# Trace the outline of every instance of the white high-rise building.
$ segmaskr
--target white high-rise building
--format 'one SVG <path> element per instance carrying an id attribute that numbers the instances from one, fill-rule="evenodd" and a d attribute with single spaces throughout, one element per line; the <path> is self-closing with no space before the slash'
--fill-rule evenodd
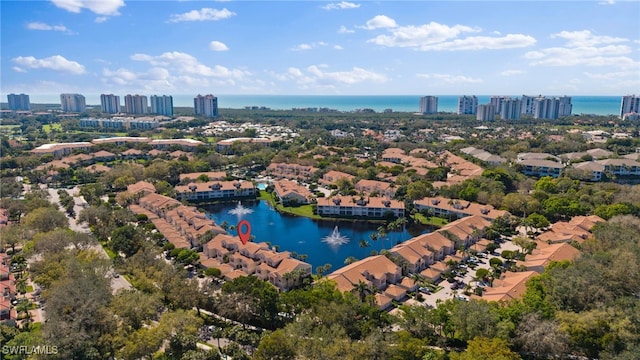
<path id="1" fill-rule="evenodd" d="M 500 118 L 503 120 L 519 120 L 521 113 L 521 100 L 516 98 L 517 99 L 509 99 L 503 101 L 500 113 Z"/>
<path id="2" fill-rule="evenodd" d="M 7 95 L 9 110 L 30 110 L 30 102 L 29 95 L 25 94 L 14 94 L 12 93 Z"/>
<path id="3" fill-rule="evenodd" d="M 84 112 L 86 109 L 86 101 L 84 96 L 80 94 L 65 93 L 60 95 L 61 103 L 61 108 L 63 112 Z"/>
<path id="4" fill-rule="evenodd" d="M 465 95 L 458 98 L 458 109 L 457 114 L 471 114 L 475 115 L 477 110 L 478 100 L 476 96 L 469 96 Z"/>
<path id="5" fill-rule="evenodd" d="M 623 118 L 625 114 L 636 113 L 640 113 L 640 96 L 632 95 L 627 95 L 622 97 L 621 103 L 620 118 Z"/>
<path id="6" fill-rule="evenodd" d="M 502 105 L 506 100 L 510 100 L 510 96 L 492 96 L 490 99 L 490 104 L 493 105 L 495 110 L 496 114 L 500 113 L 502 109 Z"/>
<path id="7" fill-rule="evenodd" d="M 558 117 L 560 117 L 571 116 L 572 112 L 572 108 L 571 97 L 566 96 L 562 96 L 558 98 L 559 103 L 558 108 Z"/>
<path id="8" fill-rule="evenodd" d="M 101 94 L 100 98 L 101 104 L 102 112 L 111 114 L 115 114 L 120 112 L 120 101 L 118 96 L 111 94 Z"/>
<path id="9" fill-rule="evenodd" d="M 535 119 L 558 119 L 559 107 L 560 101 L 555 98 L 550 98 L 540 97 L 535 100 L 534 105 L 534 115 L 533 113 Z"/>
<path id="10" fill-rule="evenodd" d="M 173 116 L 173 101 L 172 96 L 168 96 L 164 95 L 160 96 L 152 95 L 150 97 L 151 113 L 154 114 L 169 116 Z"/>
<path id="11" fill-rule="evenodd" d="M 524 115 L 534 115 L 534 111 L 535 103 L 536 99 L 543 97 L 541 95 L 534 97 L 523 95 L 521 99 L 521 114 Z"/>
<path id="12" fill-rule="evenodd" d="M 481 121 L 493 121 L 495 118 L 495 106 L 491 104 L 487 104 L 485 105 L 478 105 L 477 108 L 476 120 Z"/>
<path id="13" fill-rule="evenodd" d="M 129 94 L 125 96 L 125 112 L 129 114 L 146 114 L 149 112 L 148 108 L 147 97 L 143 95 L 131 95 Z"/>
<path id="14" fill-rule="evenodd" d="M 419 107 L 419 112 L 423 114 L 432 114 L 437 113 L 438 103 L 438 98 L 434 96 L 424 96 L 420 98 Z"/>
<path id="15" fill-rule="evenodd" d="M 216 118 L 218 115 L 218 106 L 217 97 L 210 94 L 203 96 L 199 94 L 194 99 L 194 106 L 195 114 L 213 118 Z"/>

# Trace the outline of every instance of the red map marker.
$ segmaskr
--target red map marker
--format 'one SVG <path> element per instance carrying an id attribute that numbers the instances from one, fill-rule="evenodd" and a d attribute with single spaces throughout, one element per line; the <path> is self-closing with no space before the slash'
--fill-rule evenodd
<path id="1" fill-rule="evenodd" d="M 237 227 L 238 235 L 244 246 L 250 239 L 250 234 L 251 228 L 250 224 L 247 220 L 243 220 L 238 223 Z M 243 232 L 243 226 L 246 226 L 246 232 Z"/>

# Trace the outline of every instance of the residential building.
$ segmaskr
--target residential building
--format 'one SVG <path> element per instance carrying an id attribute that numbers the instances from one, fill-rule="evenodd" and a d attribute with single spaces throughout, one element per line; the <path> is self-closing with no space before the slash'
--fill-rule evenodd
<path id="1" fill-rule="evenodd" d="M 622 97 L 621 103 L 620 118 L 623 118 L 627 114 L 636 113 L 640 113 L 640 96 L 632 95 L 627 95 Z"/>
<path id="2" fill-rule="evenodd" d="M 506 99 L 502 101 L 501 107 L 499 112 L 501 120 L 518 120 L 520 119 L 522 104 L 522 100 L 515 98 L 517 99 Z"/>
<path id="3" fill-rule="evenodd" d="M 195 114 L 197 115 L 214 118 L 218 117 L 218 98 L 210 94 L 203 96 L 199 94 L 194 99 L 194 106 Z"/>
<path id="4" fill-rule="evenodd" d="M 351 182 L 355 179 L 355 176 L 354 176 L 350 174 L 338 171 L 332 170 L 324 174 L 320 180 L 318 181 L 321 183 L 325 185 L 335 185 L 338 180 L 343 179 L 347 180 Z"/>
<path id="5" fill-rule="evenodd" d="M 157 139 L 149 141 L 149 144 L 153 147 L 157 149 L 167 149 L 173 146 L 180 147 L 185 150 L 192 151 L 196 149 L 199 146 L 205 144 L 201 141 L 192 139 Z"/>
<path id="6" fill-rule="evenodd" d="M 434 96 L 424 96 L 420 98 L 419 107 L 419 112 L 423 114 L 432 114 L 437 113 L 438 103 L 438 98 Z"/>
<path id="7" fill-rule="evenodd" d="M 111 114 L 115 114 L 120 112 L 120 97 L 112 94 L 101 94 L 100 99 L 102 112 Z"/>
<path id="8" fill-rule="evenodd" d="M 0 253 L 0 324 L 11 326 L 16 326 L 17 314 L 16 309 L 12 306 L 11 302 L 16 299 L 16 280 L 13 273 L 10 271 L 9 264 L 9 258 L 6 253 Z"/>
<path id="9" fill-rule="evenodd" d="M 78 113 L 86 111 L 86 101 L 84 96 L 80 94 L 65 93 L 60 95 L 61 103 L 61 108 L 63 112 L 74 112 Z"/>
<path id="10" fill-rule="evenodd" d="M 540 177 L 549 176 L 555 178 L 559 177 L 562 172 L 564 165 L 558 162 L 550 160 L 536 159 L 528 159 L 526 160 L 518 161 L 519 165 L 522 167 L 522 171 L 525 175 L 530 176 Z"/>
<path id="11" fill-rule="evenodd" d="M 197 201 L 204 201 L 221 199 L 254 197 L 257 193 L 256 187 L 252 182 L 246 181 L 209 181 L 207 182 L 190 183 L 186 185 L 179 185 L 175 187 L 176 197 L 178 200 Z"/>
<path id="12" fill-rule="evenodd" d="M 499 210 L 490 205 L 484 205 L 463 200 L 457 199 L 450 199 L 439 196 L 437 197 L 426 197 L 422 199 L 414 201 L 415 208 L 421 211 L 425 210 L 434 216 L 447 218 L 454 217 L 457 219 L 469 216 L 479 216 L 492 221 L 507 214 L 507 211 Z"/>
<path id="13" fill-rule="evenodd" d="M 534 115 L 535 103 L 536 99 L 543 97 L 540 95 L 536 97 L 534 97 L 523 95 L 521 98 L 521 107 L 520 111 L 521 115 L 529 115 L 533 116 Z"/>
<path id="14" fill-rule="evenodd" d="M 395 194 L 395 186 L 391 183 L 373 180 L 362 179 L 355 184 L 355 190 L 367 196 L 374 195 L 380 195 L 389 197 L 393 197 Z"/>
<path id="15" fill-rule="evenodd" d="M 161 95 L 163 96 L 152 95 L 150 97 L 151 113 L 154 114 L 169 116 L 173 116 L 174 112 L 173 111 L 173 100 L 172 96 Z"/>
<path id="16" fill-rule="evenodd" d="M 390 285 L 395 284 L 401 281 L 402 275 L 401 268 L 384 255 L 377 255 L 368 257 L 341 268 L 328 275 L 327 279 L 336 282 L 338 290 L 342 292 L 351 291 L 361 282 L 366 284 L 379 290 L 385 290 Z"/>
<path id="17" fill-rule="evenodd" d="M 581 243 L 591 236 L 591 230 L 597 223 L 606 221 L 605 220 L 595 215 L 588 216 L 578 216 L 571 218 L 571 220 L 567 222 L 557 222 L 551 225 L 549 230 L 537 236 L 537 240 L 548 244 L 566 242 L 576 242 Z"/>
<path id="18" fill-rule="evenodd" d="M 307 181 L 312 179 L 318 169 L 312 166 L 296 164 L 280 163 L 271 163 L 266 170 L 266 174 L 274 177 L 278 179 L 286 178 Z"/>
<path id="19" fill-rule="evenodd" d="M 145 137 L 110 137 L 108 138 L 103 138 L 95 139 L 91 140 L 91 143 L 96 144 L 114 144 L 118 146 L 125 145 L 129 143 L 149 143 L 152 139 Z"/>
<path id="20" fill-rule="evenodd" d="M 501 112 L 503 103 L 511 99 L 509 96 L 491 96 L 490 100 L 490 104 L 494 106 L 495 111 L 498 115 Z"/>
<path id="21" fill-rule="evenodd" d="M 270 146 L 273 140 L 266 138 L 257 138 L 241 137 L 239 138 L 233 138 L 221 140 L 216 143 L 216 148 L 218 152 L 226 154 L 232 154 L 232 146 L 237 143 L 244 143 L 257 144 L 266 147 Z"/>
<path id="22" fill-rule="evenodd" d="M 129 94 L 124 97 L 125 103 L 125 112 L 128 114 L 139 115 L 144 114 L 148 114 L 149 112 L 148 106 L 147 97 L 143 95 L 131 95 Z"/>
<path id="23" fill-rule="evenodd" d="M 317 198 L 317 211 L 319 215 L 327 216 L 348 217 L 366 217 L 379 218 L 391 215 L 394 217 L 405 217 L 405 207 L 403 202 L 381 197 L 334 196 L 330 198 Z"/>
<path id="24" fill-rule="evenodd" d="M 477 111 L 478 101 L 477 96 L 469 96 L 465 95 L 458 98 L 458 107 L 457 114 L 471 114 L 475 115 Z"/>
<path id="25" fill-rule="evenodd" d="M 488 104 L 484 105 L 478 105 L 477 108 L 476 116 L 476 120 L 481 121 L 492 121 L 494 120 L 496 111 L 495 110 L 495 106 L 491 104 Z"/>
<path id="26" fill-rule="evenodd" d="M 103 128 L 117 130 L 121 129 L 124 130 L 130 130 L 134 129 L 145 130 L 156 128 L 161 124 L 156 119 L 136 118 L 119 118 L 115 117 L 110 119 L 101 118 L 103 119 L 86 118 L 80 119 L 79 123 L 80 127 Z"/>
<path id="27" fill-rule="evenodd" d="M 477 159 L 485 162 L 492 166 L 496 166 L 505 163 L 507 160 L 504 158 L 497 155 L 494 155 L 484 150 L 473 147 L 468 147 L 460 150 L 461 152 L 471 156 Z"/>
<path id="28" fill-rule="evenodd" d="M 220 181 L 224 180 L 227 176 L 226 172 L 222 171 L 216 172 L 202 172 L 190 173 L 180 174 L 179 177 L 180 183 L 191 182 L 196 182 L 201 177 L 206 178 L 206 181 Z"/>
<path id="29" fill-rule="evenodd" d="M 535 119 L 557 119 L 559 112 L 559 99 L 540 97 L 534 100 L 534 111 L 533 115 Z"/>
<path id="30" fill-rule="evenodd" d="M 526 271 L 522 272 L 507 272 L 502 275 L 500 279 L 494 280 L 492 287 L 487 287 L 481 298 L 482 299 L 488 301 L 509 301 L 515 299 L 520 299 L 524 294 L 526 290 L 526 282 L 531 278 L 538 275 L 538 273 L 534 271 Z M 472 296 L 474 299 L 476 296 Z"/>
<path id="31" fill-rule="evenodd" d="M 520 261 L 516 264 L 523 266 L 527 271 L 535 271 L 539 273 L 542 273 L 550 262 L 555 261 L 573 260 L 580 256 L 580 252 L 578 249 L 566 242 L 561 243 L 549 244 L 545 242 L 538 241 L 535 249 L 531 253 L 526 256 L 524 261 Z"/>
<path id="32" fill-rule="evenodd" d="M 561 117 L 570 116 L 572 113 L 572 108 L 571 97 L 566 96 L 562 96 L 558 98 L 559 105 L 558 106 L 558 116 Z"/>
<path id="33" fill-rule="evenodd" d="M 312 194 L 307 187 L 301 185 L 294 181 L 283 179 L 277 180 L 273 183 L 276 196 L 281 203 L 285 205 L 294 204 L 308 204 L 312 199 Z"/>
<path id="34" fill-rule="evenodd" d="M 39 155 L 50 154 L 56 157 L 67 155 L 76 150 L 81 150 L 85 151 L 89 149 L 93 144 L 89 142 L 76 142 L 72 143 L 58 143 L 44 144 L 30 151 Z"/>
<path id="35" fill-rule="evenodd" d="M 26 111 L 31 110 L 30 106 L 30 102 L 29 95 L 25 94 L 16 94 L 12 93 L 7 95 L 9 110 L 17 111 L 24 110 Z"/>

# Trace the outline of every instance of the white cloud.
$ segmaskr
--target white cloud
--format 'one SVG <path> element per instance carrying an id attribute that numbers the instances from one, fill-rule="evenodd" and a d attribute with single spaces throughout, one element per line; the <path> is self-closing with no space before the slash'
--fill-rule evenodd
<path id="1" fill-rule="evenodd" d="M 170 18 L 169 22 L 196 21 L 215 21 L 229 18 L 236 15 L 236 13 L 232 12 L 225 8 L 221 10 L 216 9 L 212 8 L 203 8 L 199 10 L 193 10 L 185 13 L 179 14 L 172 14 Z"/>
<path id="2" fill-rule="evenodd" d="M 606 1 L 601 1 L 597 4 L 604 5 L 613 5 L 617 2 L 614 0 L 604 0 Z"/>
<path id="3" fill-rule="evenodd" d="M 443 82 L 441 83 L 451 84 L 478 83 L 482 83 L 483 81 L 482 79 L 469 77 L 460 75 L 443 74 L 435 73 L 430 73 L 428 74 L 417 74 L 417 77 L 436 80 Z"/>
<path id="4" fill-rule="evenodd" d="M 329 88 L 333 88 L 337 85 L 351 85 L 359 83 L 368 82 L 383 83 L 389 80 L 385 75 L 377 73 L 358 67 L 354 67 L 350 70 L 344 71 L 326 71 L 327 65 L 312 65 L 303 70 L 295 67 L 290 67 L 286 74 L 276 75 L 276 78 L 282 81 L 289 80 L 293 80 L 304 88 L 315 88 L 320 87 Z"/>
<path id="5" fill-rule="evenodd" d="M 214 51 L 228 51 L 229 49 L 225 44 L 219 41 L 214 41 L 211 41 L 209 45 L 209 48 Z"/>
<path id="6" fill-rule="evenodd" d="M 633 51 L 631 47 L 620 43 L 630 41 L 627 39 L 593 34 L 587 30 L 581 31 L 563 31 L 559 33 L 550 35 L 554 39 L 558 38 L 567 40 L 563 47 L 551 47 L 525 53 L 524 58 L 530 60 L 530 65 L 553 66 L 609 66 L 624 69 L 638 68 L 640 63 L 629 56 Z"/>
<path id="7" fill-rule="evenodd" d="M 27 71 L 17 66 L 12 67 L 13 70 L 17 72 L 24 73 L 28 72 Z"/>
<path id="8" fill-rule="evenodd" d="M 103 16 L 98 16 L 100 17 L 96 17 L 94 21 L 96 23 L 103 23 L 107 21 L 108 19 L 107 17 Z"/>
<path id="9" fill-rule="evenodd" d="M 68 33 L 72 33 L 72 31 L 65 26 L 61 25 L 50 25 L 45 23 L 39 22 L 31 22 L 26 25 L 27 29 L 33 30 L 52 31 L 56 31 Z"/>
<path id="10" fill-rule="evenodd" d="M 361 26 L 361 28 L 372 30 L 382 28 L 394 28 L 398 26 L 395 20 L 385 15 L 378 15 L 373 18 L 367 21 L 365 26 Z"/>
<path id="11" fill-rule="evenodd" d="M 203 64 L 190 54 L 175 51 L 173 52 L 166 52 L 158 56 L 153 56 L 145 54 L 135 54 L 131 56 L 131 60 L 147 62 L 154 66 L 166 68 L 175 71 L 180 74 L 209 77 L 231 79 L 241 79 L 252 74 L 247 71 L 236 69 L 230 69 L 220 65 L 216 65 L 212 67 Z"/>
<path id="12" fill-rule="evenodd" d="M 339 3 L 330 3 L 320 8 L 327 10 L 344 9 L 348 9 L 359 8 L 361 4 L 352 3 L 344 1 L 343 1 Z"/>
<path id="13" fill-rule="evenodd" d="M 74 74 L 81 74 L 85 73 L 85 67 L 77 62 L 68 60 L 60 55 L 55 55 L 47 58 L 37 59 L 32 56 L 24 57 L 20 56 L 13 59 L 13 62 L 17 64 L 22 69 L 26 68 L 37 69 L 47 69 Z"/>
<path id="14" fill-rule="evenodd" d="M 440 43 L 455 38 L 462 33 L 475 32 L 479 30 L 466 26 L 460 25 L 450 26 L 434 22 L 418 26 L 409 25 L 411 26 L 396 27 L 390 30 L 390 35 L 380 35 L 372 39 L 368 40 L 368 42 L 383 46 L 392 47 L 407 47 L 420 48 L 425 46 Z"/>
<path id="15" fill-rule="evenodd" d="M 521 70 L 505 70 L 500 73 L 501 76 L 509 76 L 520 75 L 525 73 L 525 71 Z"/>
<path id="16" fill-rule="evenodd" d="M 295 51 L 302 51 L 309 50 L 320 47 L 321 47 L 329 45 L 325 42 L 321 41 L 319 42 L 305 43 L 297 45 L 290 50 Z"/>
<path id="17" fill-rule="evenodd" d="M 334 45 L 333 49 L 334 48 L 336 50 L 343 50 L 344 48 L 342 46 L 338 45 Z"/>
<path id="18" fill-rule="evenodd" d="M 585 30 L 581 31 L 563 31 L 559 33 L 551 35 L 551 38 L 560 38 L 568 40 L 565 46 L 574 47 L 583 47 L 594 46 L 604 44 L 610 44 L 615 43 L 626 42 L 629 40 L 622 38 L 596 35 L 592 34 L 589 30 Z"/>
<path id="19" fill-rule="evenodd" d="M 119 8 L 125 6 L 124 0 L 51 0 L 54 5 L 58 7 L 74 13 L 80 13 L 82 9 L 87 9 L 98 15 L 108 15 L 112 16 L 116 15 L 120 15 Z"/>
<path id="20" fill-rule="evenodd" d="M 415 25 L 397 26 L 394 21 L 394 26 L 389 26 L 387 34 L 382 34 L 368 40 L 367 42 L 386 47 L 404 47 L 422 51 L 449 51 L 497 49 L 502 49 L 528 47 L 536 43 L 536 39 L 531 36 L 522 34 L 511 34 L 501 35 L 497 32 L 492 32 L 493 36 L 474 36 L 462 37 L 468 33 L 478 33 L 482 31 L 480 28 L 457 24 L 452 26 L 435 22 L 416 26 Z M 368 21 L 366 29 L 370 25 Z"/>
<path id="21" fill-rule="evenodd" d="M 490 49 L 494 50 L 498 49 L 519 48 L 531 46 L 535 44 L 536 42 L 535 38 L 527 35 L 517 34 L 508 34 L 502 37 L 474 36 L 431 45 L 425 45 L 420 47 L 419 49 L 424 51 L 433 50 L 439 51 L 446 50 L 450 51 L 473 50 L 479 50 Z"/>
<path id="22" fill-rule="evenodd" d="M 347 27 L 343 25 L 339 28 L 338 33 L 344 34 L 349 33 L 353 33 L 356 31 L 347 28 Z"/>

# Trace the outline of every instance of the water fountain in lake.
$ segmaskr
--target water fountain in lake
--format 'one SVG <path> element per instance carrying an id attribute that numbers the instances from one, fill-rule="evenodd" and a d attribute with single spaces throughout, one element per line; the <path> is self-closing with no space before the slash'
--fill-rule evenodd
<path id="1" fill-rule="evenodd" d="M 234 215 L 241 216 L 253 213 L 253 210 L 245 207 L 243 206 L 242 205 L 240 201 L 239 200 L 235 208 L 231 209 L 228 213 Z"/>
<path id="2" fill-rule="evenodd" d="M 349 242 L 349 238 L 345 236 L 340 234 L 338 230 L 338 226 L 335 226 L 335 227 L 331 234 L 323 238 L 322 241 L 331 245 L 341 245 L 345 244 Z"/>

